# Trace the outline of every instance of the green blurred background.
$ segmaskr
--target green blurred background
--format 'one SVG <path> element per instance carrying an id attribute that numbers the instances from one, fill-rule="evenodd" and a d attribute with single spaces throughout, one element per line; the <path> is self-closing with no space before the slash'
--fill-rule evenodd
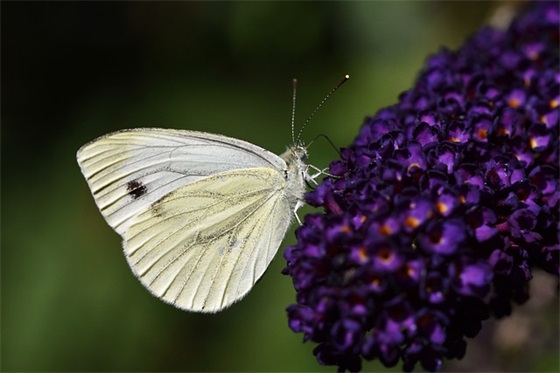
<path id="1" fill-rule="evenodd" d="M 288 329 L 285 308 L 296 300 L 290 278 L 279 274 L 285 263 L 281 252 L 295 240 L 291 231 L 264 278 L 243 301 L 216 315 L 201 315 L 182 312 L 153 298 L 132 275 L 123 256 L 119 236 L 108 227 L 97 210 L 75 159 L 77 148 L 101 134 L 125 128 L 151 126 L 202 130 L 242 138 L 279 154 L 290 141 L 291 78 L 299 78 L 297 125 L 301 124 L 328 91 L 347 73 L 352 77 L 307 127 L 303 138 L 308 141 L 320 133 L 328 135 L 339 147 L 351 143 L 365 117 L 396 101 L 399 93 L 411 86 L 426 57 L 442 46 L 458 48 L 466 37 L 485 24 L 499 2 L 55 2 L 1 2 L 2 92 L 2 146 L 1 369 L 12 371 L 336 371 L 333 367 L 320 367 L 312 354 L 313 344 L 302 344 L 302 336 Z M 446 366 L 453 370 L 517 370 L 516 350 L 528 348 L 520 343 L 505 351 L 495 346 L 491 335 L 487 347 L 469 350 L 466 363 Z M 311 149 L 310 162 L 324 168 L 337 155 L 326 141 L 317 141 Z M 557 371 L 557 333 L 555 350 L 551 356 L 534 347 L 537 362 L 524 369 Z M 363 370 L 383 370 L 377 363 L 367 363 Z"/>

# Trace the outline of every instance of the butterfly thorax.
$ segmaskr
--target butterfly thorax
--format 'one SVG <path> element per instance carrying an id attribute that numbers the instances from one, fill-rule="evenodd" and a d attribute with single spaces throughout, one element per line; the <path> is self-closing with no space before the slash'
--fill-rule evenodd
<path id="1" fill-rule="evenodd" d="M 297 209 L 302 203 L 304 199 L 304 195 L 306 190 L 305 185 L 305 180 L 309 178 L 308 172 L 307 155 L 306 149 L 302 146 L 298 145 L 290 146 L 280 157 L 286 162 L 285 177 L 288 185 L 286 189 L 287 197 L 292 208 Z"/>

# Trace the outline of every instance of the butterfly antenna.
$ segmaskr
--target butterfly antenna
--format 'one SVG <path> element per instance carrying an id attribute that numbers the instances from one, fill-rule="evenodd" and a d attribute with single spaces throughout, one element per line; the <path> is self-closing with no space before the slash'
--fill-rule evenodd
<path id="1" fill-rule="evenodd" d="M 307 119 L 304 123 L 298 134 L 297 138 L 295 139 L 294 144 L 298 142 L 301 136 L 303 131 L 306 126 L 315 115 L 318 111 L 334 92 L 349 80 L 350 76 L 348 74 L 343 77 L 343 78 L 323 99 L 316 108 Z M 295 91 L 294 93 L 294 101 L 295 99 Z M 293 125 L 292 128 L 293 130 Z"/>
<path id="2" fill-rule="evenodd" d="M 291 131 L 292 143 L 296 144 L 295 143 L 294 129 L 295 125 L 295 116 L 296 100 L 296 96 L 297 80 L 295 77 L 292 81 L 292 86 L 293 90 L 292 95 L 292 105 L 291 126 Z"/>

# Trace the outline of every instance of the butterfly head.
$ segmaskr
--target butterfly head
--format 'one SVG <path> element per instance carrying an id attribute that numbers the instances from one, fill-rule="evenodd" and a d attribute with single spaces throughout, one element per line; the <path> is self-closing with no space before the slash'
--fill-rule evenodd
<path id="1" fill-rule="evenodd" d="M 286 162 L 287 167 L 286 171 L 289 173 L 295 172 L 297 173 L 306 172 L 307 168 L 308 155 L 306 147 L 301 144 L 297 144 L 289 147 L 284 153 L 280 155 L 282 159 Z"/>
<path id="2" fill-rule="evenodd" d="M 281 158 L 285 161 L 287 166 L 285 171 L 287 180 L 301 180 L 302 184 L 307 177 L 308 163 L 308 155 L 306 147 L 300 144 L 291 146 L 282 154 L 281 153 Z"/>

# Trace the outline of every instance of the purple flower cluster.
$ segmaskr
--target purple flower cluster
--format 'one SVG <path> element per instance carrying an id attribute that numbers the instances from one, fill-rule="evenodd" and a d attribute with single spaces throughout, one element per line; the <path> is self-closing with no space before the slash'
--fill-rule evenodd
<path id="1" fill-rule="evenodd" d="M 532 277 L 532 268 L 539 267 L 555 275 L 559 274 L 559 111 L 560 101 L 559 34 L 560 16 L 557 2 L 533 3 L 506 31 L 484 28 L 457 51 L 443 50 L 429 58 L 414 87 L 400 95 L 397 105 L 383 109 L 366 121 L 354 143 L 330 167 L 331 176 L 306 196 L 308 204 L 325 207 L 325 214 L 306 215 L 304 224 L 297 231 L 298 244 L 287 249 L 285 274 L 292 276 L 298 303 L 288 307 L 289 325 L 293 331 L 304 333 L 304 339 L 319 343 L 313 352 L 320 364 L 337 365 L 340 370 L 360 371 L 362 359 L 379 359 L 385 366 L 393 366 L 402 359 L 404 370 L 411 371 L 418 362 L 425 370 L 438 371 L 444 358 L 462 358 L 466 349 L 465 338 L 477 336 L 482 321 L 492 315 L 500 317 L 510 314 L 512 302 L 521 303 L 529 297 L 527 283 Z"/>

